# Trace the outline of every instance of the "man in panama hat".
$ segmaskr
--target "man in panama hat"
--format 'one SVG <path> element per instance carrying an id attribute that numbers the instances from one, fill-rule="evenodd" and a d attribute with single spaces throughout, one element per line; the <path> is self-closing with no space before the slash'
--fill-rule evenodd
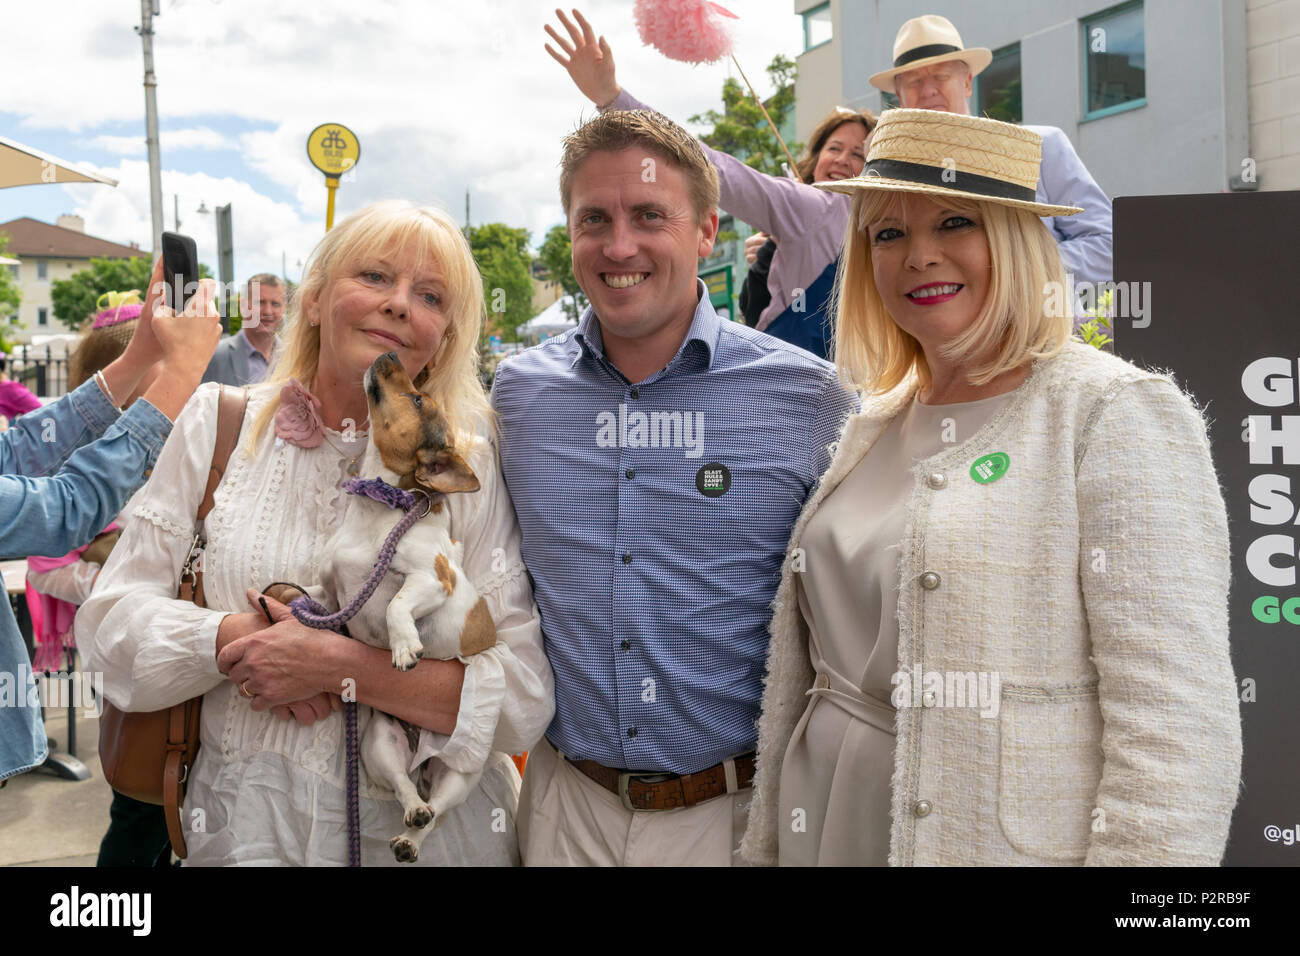
<path id="1" fill-rule="evenodd" d="M 1105 282 L 1112 280 L 1112 203 L 1086 169 L 1066 134 L 1056 126 L 1025 126 L 1042 136 L 1041 172 L 1036 191 L 1037 202 L 1049 205 L 1082 207 L 1084 213 L 1071 217 L 1053 217 L 1046 222 L 1056 240 L 1065 270 L 1074 275 L 1076 281 Z M 970 116 L 969 99 L 972 93 L 972 79 L 993 61 L 988 48 L 966 48 L 955 26 L 943 16 L 927 15 L 906 21 L 895 37 L 893 66 L 870 77 L 871 85 L 897 96 L 902 107 L 937 110 Z"/>

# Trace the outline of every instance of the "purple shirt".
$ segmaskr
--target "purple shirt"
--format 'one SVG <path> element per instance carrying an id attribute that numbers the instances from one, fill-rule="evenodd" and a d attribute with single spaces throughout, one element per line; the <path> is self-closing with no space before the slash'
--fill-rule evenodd
<path id="1" fill-rule="evenodd" d="M 701 147 L 717 171 L 720 184 L 720 204 L 725 211 L 778 240 L 766 282 L 772 300 L 763 311 L 757 329 L 763 330 L 792 304 L 799 294 L 810 286 L 838 256 L 842 246 L 849 217 L 851 201 L 848 195 L 825 192 L 796 181 L 759 172 L 731 156 L 700 143 Z M 606 109 L 623 110 L 653 110 L 624 90 Z"/>

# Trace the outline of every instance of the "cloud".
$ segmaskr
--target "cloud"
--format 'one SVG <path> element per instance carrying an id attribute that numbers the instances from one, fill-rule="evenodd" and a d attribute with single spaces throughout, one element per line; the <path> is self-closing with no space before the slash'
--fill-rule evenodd
<path id="1" fill-rule="evenodd" d="M 338 216 L 374 199 L 396 197 L 443 205 L 460 221 L 469 190 L 472 222 L 500 221 L 530 229 L 537 243 L 549 226 L 562 220 L 557 183 L 561 139 L 595 110 L 543 49 L 545 23 L 554 21 L 553 7 L 535 0 L 474 0 L 468 3 L 385 0 L 365 4 L 349 0 L 164 0 L 154 28 L 163 165 L 182 149 L 189 169 L 205 149 L 215 159 L 207 174 L 164 172 L 164 206 L 171 223 L 171 193 L 180 193 L 182 206 L 234 202 L 238 270 L 278 271 L 283 248 L 292 268 L 322 234 L 325 203 L 324 179 L 305 159 L 306 133 L 322 122 L 340 122 L 357 132 L 362 146 L 360 163 L 338 192 Z M 144 161 L 141 45 L 135 32 L 140 6 L 85 1 L 64 3 L 57 18 L 34 3 L 6 9 L 6 29 L 31 40 L 6 49 L 8 71 L 26 82 L 7 108 L 21 112 L 23 126 L 71 130 L 119 163 L 104 172 L 122 180 L 121 188 L 77 195 L 89 232 L 150 246 L 148 179 Z M 671 62 L 639 43 L 626 0 L 587 0 L 582 10 L 613 47 L 620 82 L 637 96 L 684 124 L 688 116 L 719 105 L 722 82 L 734 69 L 727 62 L 697 67 Z M 776 52 L 797 55 L 802 34 L 788 0 L 733 0 L 737 56 L 763 96 L 769 93 L 763 68 Z M 205 261 L 216 263 L 197 229 L 212 234 L 211 223 L 182 211 L 183 230 L 194 225 Z M 135 126 L 139 136 L 119 135 Z"/>
<path id="2" fill-rule="evenodd" d="M 163 154 L 183 150 L 213 150 L 231 148 L 230 140 L 208 127 L 160 131 L 160 149 Z M 140 136 L 98 135 L 84 142 L 85 146 L 124 156 L 146 156 L 146 141 Z"/>

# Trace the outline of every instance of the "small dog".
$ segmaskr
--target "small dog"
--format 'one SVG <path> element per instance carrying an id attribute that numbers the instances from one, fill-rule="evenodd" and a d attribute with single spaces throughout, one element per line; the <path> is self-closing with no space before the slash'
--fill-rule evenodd
<path id="1" fill-rule="evenodd" d="M 422 656 L 446 659 L 474 655 L 496 644 L 496 628 L 486 604 L 461 568 L 463 545 L 449 536 L 449 512 L 441 495 L 479 490 L 478 478 L 453 446 L 445 418 L 433 400 L 416 389 L 392 351 L 377 358 L 364 378 L 371 425 L 369 443 L 361 462 L 360 474 L 406 490 L 423 491 L 433 499 L 428 515 L 416 521 L 398 543 L 387 575 L 347 626 L 351 637 L 371 645 L 391 649 L 394 668 L 411 670 Z M 361 754 L 370 777 L 388 784 L 403 805 L 406 831 L 389 841 L 398 862 L 415 862 L 422 841 L 442 815 L 465 800 L 483 772 L 458 772 L 431 758 L 421 765 L 417 785 L 408 771 L 419 737 L 419 730 L 376 710 L 361 742 Z M 361 590 L 386 539 L 404 512 L 358 494 L 350 503 L 343 522 L 328 545 L 321 586 L 307 589 L 309 596 L 332 610 L 347 605 Z M 268 590 L 278 600 L 291 601 L 296 594 Z"/>

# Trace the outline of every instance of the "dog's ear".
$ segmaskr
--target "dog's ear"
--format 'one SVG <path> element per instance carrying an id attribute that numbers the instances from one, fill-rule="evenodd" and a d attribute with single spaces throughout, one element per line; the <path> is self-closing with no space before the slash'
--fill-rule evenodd
<path id="1" fill-rule="evenodd" d="M 480 489 L 479 479 L 461 456 L 454 451 L 445 450 L 437 452 L 430 461 L 421 461 L 417 466 L 415 473 L 416 480 L 424 486 L 441 493 L 474 492 Z"/>

